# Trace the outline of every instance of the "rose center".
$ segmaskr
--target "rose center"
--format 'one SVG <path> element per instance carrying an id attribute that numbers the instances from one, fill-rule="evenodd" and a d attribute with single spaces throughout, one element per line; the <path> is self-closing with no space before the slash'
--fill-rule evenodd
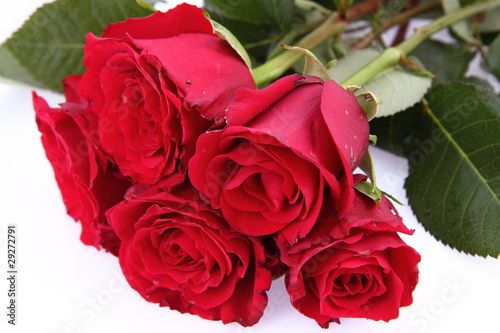
<path id="1" fill-rule="evenodd" d="M 164 233 L 162 245 L 163 251 L 163 260 L 168 262 L 172 265 L 179 266 L 185 266 L 194 265 L 198 263 L 197 257 L 199 257 L 199 252 L 196 247 L 194 240 L 178 229 L 171 229 Z"/>
<path id="2" fill-rule="evenodd" d="M 366 288 L 369 283 L 369 279 L 365 274 L 357 273 L 351 273 L 347 274 L 343 274 L 334 280 L 334 288 L 344 290 L 349 294 L 353 295 L 362 291 Z"/>

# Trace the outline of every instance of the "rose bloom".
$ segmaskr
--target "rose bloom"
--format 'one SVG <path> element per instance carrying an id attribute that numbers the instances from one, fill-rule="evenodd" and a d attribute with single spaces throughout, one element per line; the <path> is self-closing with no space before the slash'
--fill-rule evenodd
<path id="1" fill-rule="evenodd" d="M 64 84 L 64 90 L 67 101 L 58 108 L 51 108 L 44 99 L 33 93 L 33 100 L 38 128 L 42 135 L 41 139 L 47 158 L 51 164 L 68 213 L 75 221 L 80 221 L 82 226 L 81 240 L 85 244 L 94 246 L 98 249 L 102 247 L 116 255 L 118 253 L 119 241 L 104 215 L 107 209 L 122 200 L 125 193 L 130 184 L 111 161 L 106 158 L 88 139 L 91 135 L 86 125 L 84 116 L 86 106 L 76 93 L 81 76 L 72 76 L 65 79 Z"/>
<path id="2" fill-rule="evenodd" d="M 131 287 L 137 291 L 148 301 L 177 310 L 183 313 L 191 313 L 210 320 L 222 320 L 223 323 L 236 322 L 244 326 L 249 326 L 258 322 L 267 304 L 266 292 L 269 288 L 272 280 L 271 272 L 263 266 L 266 259 L 263 246 L 259 240 L 233 231 L 217 213 L 204 204 L 199 202 L 199 194 L 190 186 L 182 185 L 171 192 L 163 192 L 152 186 L 144 191 L 132 189 L 127 199 L 109 210 L 108 216 L 122 243 L 119 258 L 123 272 Z"/>
<path id="3" fill-rule="evenodd" d="M 343 88 L 333 81 L 325 81 L 313 76 L 292 75 L 283 78 L 261 90 L 239 89 L 226 111 L 227 127 L 201 135 L 198 141 L 195 154 L 189 164 L 189 176 L 194 186 L 203 194 L 213 207 L 221 210 L 224 217 L 235 229 L 249 235 L 258 236 L 273 234 L 279 230 L 291 245 L 308 233 L 316 222 L 322 206 L 325 192 L 333 198 L 333 205 L 342 213 L 346 213 L 354 198 L 352 171 L 359 164 L 367 149 L 369 130 L 366 116 L 352 92 Z"/>
<path id="4" fill-rule="evenodd" d="M 321 327 L 327 328 L 330 322 L 340 323 L 339 318 L 344 317 L 364 318 L 388 321 L 398 317 L 400 307 L 412 304 L 412 293 L 418 281 L 418 270 L 417 265 L 420 260 L 420 255 L 399 237 L 398 232 L 413 234 L 403 224 L 395 209 L 384 195 L 380 204 L 376 204 L 372 199 L 357 191 L 354 203 L 349 213 L 339 220 L 335 212 L 329 208 L 323 211 L 316 227 L 307 237 L 291 247 L 284 243 L 278 243 L 281 248 L 281 258 L 289 267 L 285 282 L 293 306 L 303 314 L 317 321 Z"/>
<path id="5" fill-rule="evenodd" d="M 183 4 L 167 12 L 157 12 L 145 18 L 131 19 L 107 27 L 100 38 L 91 34 L 87 35 L 87 43 L 84 49 L 86 70 L 78 93 L 89 102 L 88 120 L 100 131 L 95 143 L 103 148 L 118 165 L 122 173 L 137 182 L 153 184 L 163 177 L 177 173 L 184 174 L 187 162 L 193 153 L 196 138 L 214 123 L 222 122 L 224 110 L 237 87 L 256 88 L 250 71 L 241 58 L 226 41 L 216 35 L 209 20 L 204 17 L 202 9 L 187 4 Z"/>

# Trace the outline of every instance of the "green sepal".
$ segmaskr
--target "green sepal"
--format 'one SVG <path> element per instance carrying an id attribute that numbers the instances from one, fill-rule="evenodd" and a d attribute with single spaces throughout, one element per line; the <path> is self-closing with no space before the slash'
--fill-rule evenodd
<path id="1" fill-rule="evenodd" d="M 372 186 L 374 184 L 367 181 L 361 181 L 354 186 L 357 190 L 370 198 L 376 203 L 378 204 L 381 202 L 382 198 L 382 194 L 381 190 L 376 187 Z"/>
<path id="2" fill-rule="evenodd" d="M 210 14 L 204 10 L 204 16 L 211 22 L 213 29 L 214 33 L 218 35 L 221 38 L 227 41 L 234 50 L 235 50 L 245 63 L 249 69 L 252 69 L 251 61 L 245 49 L 238 39 L 226 28 L 224 26 L 210 18 Z"/>
<path id="3" fill-rule="evenodd" d="M 152 5 L 154 4 L 144 0 L 136 0 L 136 3 L 143 8 L 144 8 L 153 12 L 155 12 L 158 10 Z"/>
<path id="4" fill-rule="evenodd" d="M 372 184 L 372 190 L 375 191 L 376 187 L 376 181 L 375 170 L 373 162 L 371 155 L 370 150 L 368 149 L 361 162 L 359 165 L 359 167 L 368 177 L 371 180 Z"/>
<path id="5" fill-rule="evenodd" d="M 369 121 L 375 118 L 378 112 L 380 103 L 380 100 L 376 98 L 374 94 L 369 91 L 366 92 L 358 95 L 356 97 L 358 103 L 363 109 Z"/>
<path id="6" fill-rule="evenodd" d="M 304 64 L 303 75 L 310 75 L 322 78 L 324 80 L 329 80 L 331 79 L 328 71 L 325 67 L 316 57 L 311 51 L 300 47 L 286 45 L 282 45 L 283 49 L 299 52 L 304 55 Z"/>

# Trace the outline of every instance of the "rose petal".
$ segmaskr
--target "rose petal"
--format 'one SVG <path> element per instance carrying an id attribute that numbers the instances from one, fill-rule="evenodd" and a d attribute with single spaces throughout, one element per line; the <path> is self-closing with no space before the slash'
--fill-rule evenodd
<path id="1" fill-rule="evenodd" d="M 176 82 L 178 87 L 183 94 L 184 108 L 188 110 L 199 110 L 205 118 L 214 119 L 223 119 L 224 111 L 233 95 L 232 91 L 239 87 L 256 88 L 250 72 L 242 60 L 227 43 L 218 37 L 205 34 L 185 33 L 180 35 L 161 40 L 153 39 L 139 39 L 133 41 L 136 47 L 142 49 L 158 58 L 167 74 L 172 81 Z M 211 59 L 211 66 L 193 66 L 192 64 L 204 63 L 207 59 Z"/>
<path id="2" fill-rule="evenodd" d="M 125 38 L 129 36 L 136 39 L 161 39 L 179 35 L 183 33 L 196 33 L 211 34 L 215 36 L 212 26 L 208 20 L 204 17 L 203 10 L 193 5 L 183 3 L 166 12 L 158 11 L 149 16 L 142 18 L 130 18 L 123 22 L 109 24 L 105 29 L 102 35 L 103 38 Z"/>

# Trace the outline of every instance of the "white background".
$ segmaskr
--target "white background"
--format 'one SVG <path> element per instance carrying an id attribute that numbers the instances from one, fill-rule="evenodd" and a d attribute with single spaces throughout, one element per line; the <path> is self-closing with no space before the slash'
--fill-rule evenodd
<path id="1" fill-rule="evenodd" d="M 269 304 L 260 323 L 253 327 L 245 329 L 236 324 L 225 325 L 172 311 L 144 301 L 136 292 L 127 286 L 115 257 L 83 245 L 79 240 L 80 227 L 67 216 L 50 166 L 44 155 L 35 123 L 31 102 L 31 87 L 0 82 L 0 272 L 0 330 L 10 332 L 60 333 L 65 332 L 151 332 L 288 332 L 321 332 L 320 327 L 312 320 L 301 315 L 289 305 L 282 279 L 275 281 L 269 293 Z M 387 323 L 358 319 L 344 319 L 341 325 L 332 324 L 330 330 L 337 332 L 399 332 L 403 333 L 432 332 L 498 332 L 498 321 L 500 313 L 500 261 L 492 258 L 473 257 L 451 249 L 438 242 L 419 225 L 408 206 L 398 208 L 408 227 L 416 230 L 415 235 L 404 239 L 421 253 L 420 281 L 414 293 L 414 305 L 401 309 L 400 318 Z M 405 160 L 375 148 L 374 155 L 380 187 L 406 203 L 403 181 L 407 174 L 407 164 Z M 7 224 L 16 224 L 18 253 L 17 315 L 15 327 L 7 324 L 7 247 L 6 236 Z M 8 37 L 42 1 L 4 1 L 0 15 L 0 42 Z M 63 101 L 63 96 L 37 88 L 38 93 L 47 99 L 52 106 Z"/>

